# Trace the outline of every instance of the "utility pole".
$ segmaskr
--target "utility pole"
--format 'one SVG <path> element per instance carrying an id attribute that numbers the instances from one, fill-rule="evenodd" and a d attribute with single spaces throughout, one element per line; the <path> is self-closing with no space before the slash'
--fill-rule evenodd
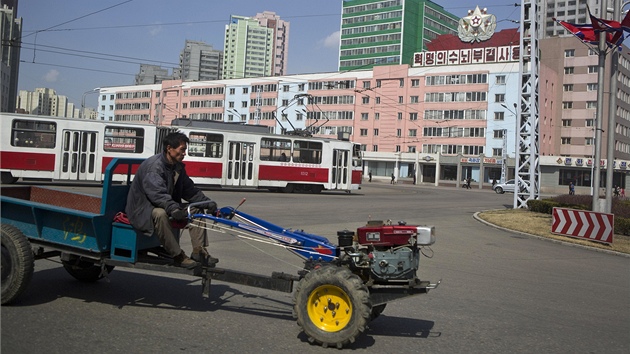
<path id="1" fill-rule="evenodd" d="M 599 57 L 598 66 L 598 87 L 597 98 L 596 121 L 595 155 L 593 163 L 595 167 L 594 169 L 593 184 L 594 185 L 592 199 L 592 211 L 599 212 L 601 208 L 599 205 L 600 177 L 601 165 L 600 166 L 601 156 L 602 130 L 603 115 L 604 75 L 606 52 L 606 32 L 602 30 L 599 34 L 598 53 Z M 600 8 L 600 17 L 606 12 L 606 4 L 602 0 Z M 606 194 L 610 194 L 609 186 L 606 186 Z M 614 130 L 614 127 L 607 127 L 610 135 L 611 128 Z"/>
<path id="2" fill-rule="evenodd" d="M 616 47 L 611 54 L 611 64 L 609 90 L 609 106 L 607 150 L 607 166 L 606 185 L 607 189 L 604 212 L 611 213 L 612 209 L 612 191 L 614 171 L 614 160 L 616 124 L 617 96 L 617 81 L 618 59 L 618 52 Z M 612 20 L 617 21 L 621 21 L 621 7 L 620 0 L 614 0 L 613 5 L 613 11 Z"/>

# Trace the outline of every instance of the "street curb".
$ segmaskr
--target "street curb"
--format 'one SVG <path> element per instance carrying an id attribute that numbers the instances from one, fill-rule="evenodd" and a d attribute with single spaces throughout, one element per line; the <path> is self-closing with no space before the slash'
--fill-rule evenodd
<path id="1" fill-rule="evenodd" d="M 499 226 L 482 219 L 478 215 L 481 213 L 493 210 L 486 210 L 474 213 L 473 216 L 474 219 L 488 226 L 498 229 L 510 232 L 516 233 L 530 237 L 552 242 L 560 244 L 567 246 L 571 246 L 609 254 L 623 257 L 630 258 L 630 254 L 609 250 L 588 246 L 564 241 L 545 237 L 524 232 L 510 229 Z"/>

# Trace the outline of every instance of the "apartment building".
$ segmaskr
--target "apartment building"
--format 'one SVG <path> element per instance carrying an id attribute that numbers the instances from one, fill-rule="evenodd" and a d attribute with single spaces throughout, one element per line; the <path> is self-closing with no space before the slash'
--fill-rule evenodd
<path id="1" fill-rule="evenodd" d="M 429 0 L 347 0 L 342 2 L 341 37 L 339 60 L 339 71 L 363 69 L 369 69 L 376 65 L 390 65 L 411 64 L 415 52 L 427 49 L 427 44 L 441 34 L 457 33 L 458 23 L 459 18 L 445 10 L 439 5 Z"/>
<path id="2" fill-rule="evenodd" d="M 185 45 L 180 54 L 180 72 L 175 72 L 173 78 L 178 79 L 177 74 L 181 74 L 182 81 L 200 81 L 217 80 L 222 77 L 223 55 L 223 51 L 214 49 L 211 45 L 206 43 L 197 41 L 186 40 Z"/>
<path id="3" fill-rule="evenodd" d="M 3 0 L 0 6 L 0 38 L 1 42 L 0 51 L 0 112 L 15 112 L 16 108 L 16 102 L 18 91 L 18 82 L 20 55 L 20 45 L 19 41 L 22 36 L 22 18 L 17 18 L 18 0 Z"/>

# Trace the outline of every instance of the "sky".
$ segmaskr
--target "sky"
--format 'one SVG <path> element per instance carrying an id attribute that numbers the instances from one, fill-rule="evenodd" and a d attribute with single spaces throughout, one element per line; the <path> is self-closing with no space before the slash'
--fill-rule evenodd
<path id="1" fill-rule="evenodd" d="M 288 69 L 288 74 L 336 72 L 338 63 L 341 0 L 193 0 L 182 1 L 162 0 L 104 0 L 96 1 L 74 0 L 20 0 L 17 16 L 23 18 L 23 32 L 19 81 L 19 90 L 31 91 L 41 87 L 54 89 L 58 95 L 64 95 L 79 108 L 84 97 L 86 107 L 96 107 L 97 101 L 94 88 L 133 85 L 141 64 L 151 64 L 169 68 L 178 67 L 180 53 L 186 40 L 202 41 L 222 51 L 225 26 L 232 15 L 253 16 L 264 11 L 272 11 L 290 23 Z M 484 4 L 474 0 L 447 1 L 435 0 L 437 4 L 459 17 L 463 17 L 478 5 L 497 17 L 497 30 L 517 27 L 516 21 L 520 20 L 520 7 L 516 7 L 514 0 L 487 0 Z"/>

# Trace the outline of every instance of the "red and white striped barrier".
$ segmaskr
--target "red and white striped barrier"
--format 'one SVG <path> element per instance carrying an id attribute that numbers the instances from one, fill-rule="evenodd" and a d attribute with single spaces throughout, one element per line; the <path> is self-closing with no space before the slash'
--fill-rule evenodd
<path id="1" fill-rule="evenodd" d="M 613 242 L 614 224 L 614 214 L 602 213 L 589 211 L 560 208 L 554 208 L 552 214 L 552 233 L 572 237 L 581 238 L 593 241 L 601 242 L 609 244 Z"/>

